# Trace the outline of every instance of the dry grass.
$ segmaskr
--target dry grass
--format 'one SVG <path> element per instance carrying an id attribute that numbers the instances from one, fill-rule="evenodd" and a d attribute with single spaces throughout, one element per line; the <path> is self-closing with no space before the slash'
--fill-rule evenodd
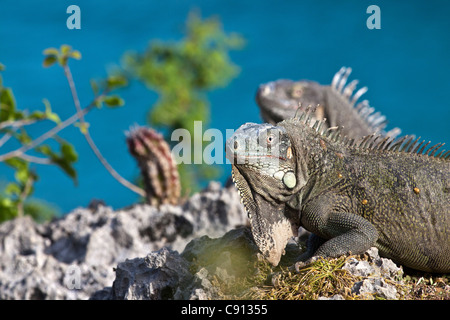
<path id="1" fill-rule="evenodd" d="M 255 265 L 256 269 L 253 275 L 240 279 L 236 279 L 235 283 L 222 283 L 216 278 L 215 285 L 219 287 L 223 298 L 230 299 L 249 299 L 262 300 L 267 299 L 272 300 L 276 299 L 287 300 L 316 299 L 321 296 L 330 297 L 336 294 L 340 294 L 347 299 L 354 299 L 359 297 L 352 294 L 350 289 L 356 281 L 360 281 L 360 277 L 354 276 L 342 268 L 348 256 L 334 259 L 321 259 L 308 266 L 299 270 L 299 272 L 292 272 L 287 268 L 278 267 L 273 269 L 267 262 L 259 262 Z"/>
<path id="2" fill-rule="evenodd" d="M 249 273 L 241 277 L 237 277 L 232 281 L 222 281 L 215 276 L 212 282 L 217 289 L 218 287 L 219 295 L 224 299 L 281 300 L 304 300 L 317 299 L 321 297 L 331 297 L 337 294 L 348 300 L 375 299 L 382 299 L 375 295 L 357 295 L 351 292 L 352 284 L 365 278 L 351 274 L 346 270 L 341 268 L 350 257 L 343 256 L 335 259 L 320 259 L 312 264 L 301 269 L 297 272 L 293 272 L 284 267 L 273 267 L 266 262 L 260 261 L 248 266 Z M 406 275 L 398 281 L 385 279 L 386 282 L 396 287 L 398 294 L 398 299 L 405 300 L 450 300 L 450 275 L 431 275 L 412 271 L 414 275 Z M 359 256 L 351 256 L 359 258 Z"/>

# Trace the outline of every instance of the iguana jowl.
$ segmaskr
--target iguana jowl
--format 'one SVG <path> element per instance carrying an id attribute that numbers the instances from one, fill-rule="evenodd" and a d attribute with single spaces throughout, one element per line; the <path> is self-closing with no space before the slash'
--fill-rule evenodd
<path id="1" fill-rule="evenodd" d="M 356 91 L 357 79 L 347 83 L 348 78 L 352 70 L 343 66 L 335 75 L 330 85 L 321 85 L 316 82 L 308 80 L 294 81 L 286 78 L 260 85 L 256 94 L 256 100 L 261 112 L 261 116 L 265 122 L 275 124 L 283 120 L 293 118 L 300 104 L 304 106 L 318 106 L 313 116 L 318 120 L 327 119 L 325 126 L 341 126 L 343 135 L 352 138 L 359 138 L 377 132 L 382 135 L 394 137 L 400 134 L 400 129 L 395 128 L 386 133 L 384 130 L 387 124 L 386 118 L 369 105 L 367 100 L 357 102 L 368 89 L 364 86 Z"/>
<path id="2" fill-rule="evenodd" d="M 315 234 L 318 245 L 312 249 L 313 256 L 333 257 L 348 253 L 360 254 L 372 246 L 378 247 L 381 255 L 410 268 L 433 272 L 450 272 L 450 151 L 437 153 L 442 143 L 428 148 L 428 143 L 405 137 L 397 140 L 370 135 L 358 141 L 344 137 L 334 130 L 324 130 L 324 121 L 317 121 L 311 126 L 312 111 L 306 111 L 298 118 L 283 121 L 276 125 L 247 123 L 239 128 L 227 142 L 227 156 L 232 163 L 233 178 L 248 212 L 251 226 L 255 241 L 263 255 L 274 265 L 278 264 L 286 244 L 300 226 Z"/>

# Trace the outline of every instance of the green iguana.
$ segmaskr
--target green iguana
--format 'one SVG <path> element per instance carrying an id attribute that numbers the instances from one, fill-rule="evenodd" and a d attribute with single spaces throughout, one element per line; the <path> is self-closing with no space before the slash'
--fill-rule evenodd
<path id="1" fill-rule="evenodd" d="M 383 135 L 394 137 L 400 134 L 400 129 L 395 128 L 386 133 L 384 130 L 387 124 L 386 117 L 375 111 L 366 100 L 358 102 L 361 96 L 367 91 L 367 87 L 362 87 L 353 94 L 359 81 L 354 80 L 347 84 L 347 80 L 352 70 L 348 68 L 343 67 L 334 75 L 331 85 L 321 85 L 317 82 L 306 80 L 297 81 L 282 79 L 260 85 L 257 91 L 256 100 L 259 106 L 263 120 L 268 123 L 275 124 L 280 121 L 294 117 L 299 104 L 306 106 L 310 105 L 317 106 L 314 116 L 318 121 L 326 117 L 327 121 L 324 125 L 343 127 L 342 134 L 351 138 L 359 138 L 377 132 Z"/>
<path id="2" fill-rule="evenodd" d="M 429 144 L 407 136 L 397 140 L 373 134 L 356 141 L 343 136 L 336 130 L 324 129 L 324 120 L 310 125 L 314 112 L 309 108 L 298 117 L 280 122 L 276 125 L 247 123 L 241 126 L 227 142 L 227 157 L 232 163 L 232 176 L 248 214 L 254 239 L 264 257 L 274 265 L 278 264 L 287 242 L 301 226 L 314 234 L 308 249 L 312 256 L 334 257 L 349 253 L 360 254 L 372 246 L 377 247 L 381 255 L 407 267 L 424 271 L 445 273 L 450 271 L 450 151 L 437 153 L 443 144 L 438 144 L 426 149 Z"/>

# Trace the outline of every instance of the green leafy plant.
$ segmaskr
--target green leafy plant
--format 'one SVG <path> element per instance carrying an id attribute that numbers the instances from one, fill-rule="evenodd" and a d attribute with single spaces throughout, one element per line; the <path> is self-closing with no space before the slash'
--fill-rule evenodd
<path id="1" fill-rule="evenodd" d="M 209 102 L 207 98 L 207 92 L 227 85 L 239 72 L 239 68 L 230 60 L 229 51 L 243 48 L 244 40 L 240 35 L 233 33 L 229 34 L 225 33 L 218 18 L 202 19 L 198 13 L 192 11 L 188 17 L 184 38 L 177 42 L 170 42 L 152 41 L 146 51 L 142 53 L 127 53 L 124 57 L 124 67 L 131 75 L 144 83 L 149 89 L 157 92 L 159 96 L 158 100 L 152 107 L 148 116 L 148 121 L 150 125 L 165 133 L 166 140 L 170 142 L 170 136 L 173 130 L 180 128 L 186 129 L 191 133 L 192 144 L 196 138 L 203 144 L 201 136 L 194 136 L 194 121 L 202 121 L 203 129 L 207 130 L 210 117 Z M 217 168 L 205 164 L 201 165 L 194 165 L 180 164 L 179 168 L 182 187 L 185 193 L 197 190 L 202 181 L 206 181 L 218 176 Z"/>
<path id="2" fill-rule="evenodd" d="M 99 83 L 91 79 L 91 86 L 95 95 L 94 100 L 84 109 L 82 109 L 70 68 L 67 62 L 69 58 L 81 59 L 81 55 L 77 50 L 73 50 L 69 45 L 62 45 L 60 49 L 52 48 L 46 49 L 44 52 L 45 57 L 44 62 L 44 66 L 50 66 L 58 62 L 63 69 L 71 90 L 72 97 L 79 117 L 80 122 L 74 125 L 79 126 L 80 131 L 85 137 L 91 148 L 101 163 L 116 180 L 124 186 L 141 196 L 145 196 L 145 191 L 141 188 L 131 183 L 120 175 L 108 162 L 103 156 L 93 140 L 89 132 L 89 125 L 84 118 L 85 110 L 89 110 L 93 107 L 101 108 L 103 104 L 110 108 L 120 107 L 124 105 L 124 101 L 119 95 L 110 95 L 110 92 L 119 88 L 127 85 L 127 80 L 124 76 L 118 75 L 111 75 L 106 80 Z"/>
<path id="3" fill-rule="evenodd" d="M 44 110 L 38 110 L 30 113 L 26 110 L 21 110 L 17 107 L 12 89 L 4 86 L 2 77 L 0 75 L 0 150 L 7 148 L 7 143 L 14 139 L 21 146 L 17 149 L 1 154 L 0 155 L 0 160 L 14 171 L 14 175 L 15 181 L 7 184 L 3 193 L 0 197 L 0 221 L 12 218 L 16 216 L 22 216 L 25 212 L 24 204 L 26 199 L 31 196 L 34 190 L 34 184 L 39 178 L 32 164 L 52 164 L 57 166 L 63 170 L 76 183 L 77 173 L 73 166 L 78 157 L 74 147 L 68 142 L 56 135 L 51 136 L 58 146 L 56 148 L 46 144 L 36 143 L 28 133 L 26 128 L 36 123 L 48 120 L 60 126 L 61 121 L 58 115 L 52 111 L 50 103 L 46 100 L 43 101 L 44 105 Z M 4 71 L 4 66 L 0 64 L 0 71 Z"/>
<path id="4" fill-rule="evenodd" d="M 109 94 L 114 90 L 127 84 L 127 80 L 123 77 L 116 75 L 110 76 L 105 80 L 99 82 L 91 80 L 91 83 L 95 96 L 92 102 L 86 107 L 82 109 L 68 62 L 72 59 L 81 59 L 81 53 L 67 45 L 62 45 L 59 49 L 51 48 L 44 50 L 44 56 L 43 67 L 49 67 L 58 63 L 63 69 L 69 84 L 76 109 L 76 113 L 62 122 L 59 115 L 53 112 L 49 102 L 44 99 L 44 109 L 31 112 L 17 108 L 12 89 L 4 86 L 2 77 L 0 75 L 0 160 L 14 171 L 15 182 L 9 182 L 0 196 L 0 221 L 2 221 L 26 214 L 30 214 L 37 220 L 51 216 L 49 212 L 56 212 L 45 205 L 36 205 L 36 201 L 25 204 L 26 200 L 33 194 L 35 181 L 39 178 L 34 165 L 56 165 L 76 183 L 78 176 L 73 164 L 78 160 L 78 154 L 72 144 L 58 136 L 59 132 L 72 124 L 78 127 L 87 140 L 96 155 L 109 172 L 121 183 L 141 196 L 145 194 L 143 190 L 124 179 L 112 168 L 100 152 L 89 134 L 89 124 L 84 119 L 84 115 L 95 108 L 100 108 L 104 105 L 109 108 L 113 108 L 125 105 L 123 100 L 119 95 Z M 31 137 L 26 130 L 29 126 L 41 121 L 53 121 L 54 126 L 37 137 Z M 12 140 L 16 141 L 17 148 L 11 147 L 6 152 L 2 152 Z M 4 71 L 4 66 L 0 63 L 0 71 Z M 46 140 L 52 140 L 52 143 L 44 144 Z"/>

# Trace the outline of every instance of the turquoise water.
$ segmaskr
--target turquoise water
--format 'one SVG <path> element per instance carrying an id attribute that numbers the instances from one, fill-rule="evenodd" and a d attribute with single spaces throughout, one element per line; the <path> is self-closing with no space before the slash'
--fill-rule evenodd
<path id="1" fill-rule="evenodd" d="M 42 1 L 2 0 L 0 4 L 0 61 L 8 68 L 3 74 L 5 85 L 12 87 L 19 107 L 33 109 L 43 107 L 42 98 L 50 99 L 53 109 L 65 119 L 75 112 L 68 86 L 60 68 L 42 69 L 42 49 L 67 43 L 82 52 L 84 59 L 72 63 L 72 70 L 82 104 L 87 105 L 92 97 L 89 79 L 105 77 L 105 70 L 118 64 L 123 53 L 128 50 L 144 50 L 151 39 L 174 40 L 179 39 L 188 12 L 193 8 L 198 8 L 204 17 L 218 15 L 222 20 L 225 30 L 242 34 L 248 40 L 244 50 L 231 53 L 233 61 L 241 67 L 241 74 L 227 87 L 209 93 L 212 111 L 211 126 L 220 130 L 235 129 L 245 122 L 261 122 L 254 96 L 257 86 L 261 83 L 281 78 L 310 79 L 329 84 L 333 75 L 342 65 L 354 68 L 350 79 L 359 79 L 361 85 L 368 86 L 369 90 L 365 96 L 375 108 L 387 116 L 392 126 L 401 127 L 404 134 L 414 134 L 435 142 L 449 142 L 450 103 L 448 98 L 450 63 L 450 3 L 446 1 L 291 1 L 220 1 L 216 0 L 194 1 L 169 0 L 161 1 Z M 79 174 L 78 187 L 56 168 L 43 166 L 37 168 L 41 178 L 36 184 L 35 197 L 54 203 L 65 213 L 78 206 L 86 206 L 92 198 L 101 199 L 117 209 L 132 203 L 138 198 L 114 180 L 101 165 L 77 129 L 69 128 L 60 135 L 73 142 L 81 158 L 76 166 Z M 139 174 L 133 159 L 128 155 L 123 132 L 134 124 L 145 124 L 145 114 L 158 97 L 138 83 L 134 83 L 120 93 L 126 101 L 126 106 L 116 110 L 96 110 L 87 115 L 87 121 L 91 123 L 91 135 L 104 155 L 115 169 L 126 178 L 132 179 Z M 81 30 L 68 30 L 66 26 L 66 8 L 73 3 L 81 8 Z M 381 30 L 369 30 L 366 26 L 367 6 L 377 4 L 381 10 Z M 10 179 L 11 175 L 7 168 L 0 166 L 0 180 Z M 230 170 L 229 165 L 223 165 L 223 181 Z M 44 128 L 38 127 L 32 134 L 36 135 Z"/>

